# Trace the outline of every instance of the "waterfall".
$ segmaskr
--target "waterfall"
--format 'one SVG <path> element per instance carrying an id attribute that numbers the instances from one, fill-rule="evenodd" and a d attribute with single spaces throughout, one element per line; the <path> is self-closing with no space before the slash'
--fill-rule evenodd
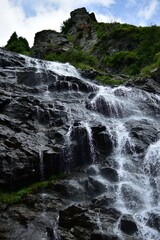
<path id="1" fill-rule="evenodd" d="M 100 213 L 98 211 L 97 216 L 97 226 L 102 236 L 103 236 L 104 232 L 103 233 L 102 223 L 100 217 Z"/>
<path id="2" fill-rule="evenodd" d="M 150 145 L 148 149 L 147 150 L 144 160 L 144 166 L 143 166 L 145 170 L 150 176 L 152 175 L 156 177 L 160 175 L 160 140 L 158 140 L 158 141 Z"/>
<path id="3" fill-rule="evenodd" d="M 51 237 L 55 240 L 61 240 L 61 239 L 57 232 L 58 228 L 59 220 L 59 215 L 58 215 L 53 228 L 53 237 Z"/>
<path id="4" fill-rule="evenodd" d="M 67 162 L 67 169 L 69 172 L 71 167 L 72 161 L 72 150 L 71 141 L 71 137 L 72 127 L 74 126 L 71 125 L 68 130 L 68 131 L 66 135 L 66 139 L 67 151 L 66 150 L 67 154 L 66 152 Z"/>
<path id="5" fill-rule="evenodd" d="M 40 173 L 41 181 L 45 180 L 44 179 L 44 168 L 43 155 L 43 150 L 39 149 L 39 153 L 40 167 Z"/>
<path id="6" fill-rule="evenodd" d="M 94 148 L 93 141 L 92 132 L 90 127 L 88 123 L 87 122 L 83 122 L 85 123 L 82 123 L 85 127 L 87 131 L 89 144 L 91 157 L 93 165 L 94 163 L 95 165 L 96 159 L 96 157 Z"/>
<path id="7" fill-rule="evenodd" d="M 34 67 L 36 68 L 39 73 L 43 70 L 45 70 L 47 72 L 51 71 L 52 72 L 61 76 L 70 76 L 78 78 L 80 78 L 80 74 L 78 72 L 75 67 L 74 67 L 68 63 L 64 63 L 56 62 L 46 61 L 28 57 L 23 55 L 21 55 L 24 59 L 25 57 L 26 64 L 29 68 Z"/>
<path id="8" fill-rule="evenodd" d="M 1 176 L 0 183 L 8 186 L 12 180 L 12 185 L 22 181 L 28 184 L 32 181 L 30 169 L 35 169 L 33 176 L 37 180 L 42 181 L 62 172 L 67 172 L 67 178 L 59 180 L 46 195 L 47 189 L 43 189 L 44 198 L 39 199 L 35 197 L 33 201 L 37 212 L 45 208 L 44 220 L 46 224 L 44 228 L 41 219 L 33 220 L 36 212 L 30 213 L 26 221 L 30 222 L 29 227 L 18 231 L 29 231 L 32 226 L 36 233 L 36 227 L 39 223 L 41 231 L 47 233 L 46 228 L 49 226 L 48 234 L 54 233 L 54 238 L 77 239 L 77 234 L 85 234 L 89 240 L 95 236 L 111 239 L 115 233 L 120 239 L 151 240 L 158 240 L 160 232 L 160 127 L 160 98 L 158 94 L 150 93 L 140 89 L 122 86 L 117 87 L 101 86 L 88 79 L 84 79 L 75 68 L 68 63 L 51 62 L 27 57 L 21 55 L 22 64 L 17 67 L 14 73 L 14 77 L 10 75 L 14 68 L 7 68 L 8 79 L 6 76 L 3 84 L 5 92 L 16 91 L 9 95 L 3 93 L 2 103 L 5 107 L 1 113 L 1 135 L 4 141 L 1 150 L 5 149 L 2 158 Z M 128 222 L 135 226 L 135 232 L 129 236 L 130 232 L 124 232 L 121 224 L 124 218 L 129 218 Z M 67 224 L 63 229 L 63 224 L 58 217 L 54 226 L 46 222 L 58 216 L 65 218 L 65 209 L 67 209 Z M 16 70 L 20 79 L 14 87 L 14 81 L 10 81 L 10 76 L 15 79 Z M 16 218 L 16 225 L 21 227 Z M 98 228 L 98 233 L 91 231 Z M 35 84 L 31 85 L 33 76 Z M 35 149 L 38 149 L 38 155 L 35 154 Z M 68 210 L 68 206 L 75 206 Z M 85 220 L 87 224 L 85 228 Z M 112 234 L 110 236 L 104 234 Z"/>

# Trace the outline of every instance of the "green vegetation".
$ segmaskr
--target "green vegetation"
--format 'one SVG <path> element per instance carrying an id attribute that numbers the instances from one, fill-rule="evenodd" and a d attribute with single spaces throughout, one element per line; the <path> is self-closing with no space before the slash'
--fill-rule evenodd
<path id="1" fill-rule="evenodd" d="M 68 34 L 68 30 L 72 27 L 73 23 L 71 18 L 70 18 L 65 21 L 63 21 L 63 24 L 61 26 L 61 32 L 64 34 Z"/>
<path id="2" fill-rule="evenodd" d="M 112 77 L 105 75 L 100 75 L 96 77 L 96 81 L 97 80 L 102 83 L 106 85 L 110 85 L 115 86 L 123 84 L 125 81 L 120 79 L 116 79 Z"/>
<path id="3" fill-rule="evenodd" d="M 100 62 L 99 66 L 102 70 L 106 68 L 110 68 L 114 72 L 120 73 L 124 73 L 130 75 L 136 75 L 140 73 L 141 69 L 148 65 L 152 64 L 156 54 L 160 51 L 160 27 L 156 26 L 144 27 L 138 27 L 131 25 L 127 24 L 113 23 L 96 23 L 96 27 L 97 35 L 99 39 L 98 43 L 96 44 L 92 52 L 96 54 L 100 58 Z"/>
<path id="4" fill-rule="evenodd" d="M 138 61 L 138 57 L 135 51 L 118 51 L 120 52 L 116 52 L 115 54 L 111 56 L 107 56 L 105 59 L 107 66 L 112 67 L 110 68 L 114 68 L 124 71 L 122 72 L 131 75 L 133 75 L 137 73 L 136 62 Z"/>
<path id="5" fill-rule="evenodd" d="M 153 63 L 145 67 L 141 70 L 141 75 L 144 77 L 154 77 L 152 78 L 156 77 L 154 75 L 156 74 L 156 70 L 160 70 L 160 52 L 156 54 L 154 59 Z"/>
<path id="6" fill-rule="evenodd" d="M 96 66 L 97 62 L 96 58 L 92 55 L 84 51 L 76 49 L 74 49 L 67 52 L 59 53 L 51 53 L 47 55 L 46 54 L 45 60 L 53 61 L 68 62 L 75 66 L 75 67 L 79 68 L 83 67 L 83 69 L 87 69 Z"/>
<path id="7" fill-rule="evenodd" d="M 30 48 L 28 43 L 26 39 L 22 37 L 18 37 L 16 32 L 14 32 L 11 36 L 7 43 L 8 44 L 4 47 L 8 50 L 19 53 L 26 55 L 30 55 Z"/>
<path id="8" fill-rule="evenodd" d="M 14 192 L 8 192 L 0 191 L 0 203 L 4 203 L 11 204 L 17 203 L 23 201 L 24 197 L 28 195 L 29 194 L 31 194 L 39 192 L 39 191 L 44 189 L 45 188 L 49 188 L 47 187 L 51 186 L 56 183 L 59 179 L 62 179 L 67 176 L 66 175 L 65 173 L 62 173 L 58 174 L 46 181 L 40 182 L 35 183 L 27 187 L 21 189 L 21 190 Z"/>
<path id="9" fill-rule="evenodd" d="M 146 76 L 149 75 L 151 76 L 151 72 L 159 66 L 160 58 L 158 57 L 160 52 L 160 27 L 154 25 L 149 27 L 139 27 L 127 24 L 121 24 L 116 22 L 112 23 L 100 23 L 93 21 L 90 22 L 89 28 L 92 29 L 93 36 L 97 36 L 97 39 L 93 45 L 88 42 L 91 40 L 92 34 L 87 38 L 85 39 L 83 32 L 83 28 L 80 32 L 79 28 L 74 34 L 70 32 L 71 28 L 76 24 L 72 22 L 72 18 L 67 19 L 69 20 L 64 21 L 61 27 L 61 32 L 67 36 L 69 42 L 73 43 L 73 48 L 66 52 L 62 52 L 59 47 L 57 51 L 52 51 L 47 54 L 44 59 L 51 61 L 68 62 L 77 67 L 85 70 L 94 68 L 95 70 L 105 72 L 109 70 L 112 74 L 117 74 L 122 73 L 131 76 L 135 76 L 139 74 Z M 30 54 L 30 49 L 27 40 L 24 38 L 16 36 L 18 35 L 14 32 L 5 46 L 9 50 L 28 55 Z M 109 79 L 103 78 L 100 76 L 98 81 L 109 83 Z M 87 51 L 82 47 L 84 41 L 86 41 Z"/>
<path id="10" fill-rule="evenodd" d="M 38 191 L 43 188 L 48 187 L 48 186 L 50 182 L 48 181 L 43 181 L 45 182 L 41 182 L 35 183 L 32 185 L 28 187 L 22 189 L 17 192 L 10 192 L 12 193 L 4 192 L 0 192 L 0 202 L 2 203 L 6 203 L 11 204 L 16 203 L 22 201 L 24 197 L 28 194 L 34 193 Z"/>

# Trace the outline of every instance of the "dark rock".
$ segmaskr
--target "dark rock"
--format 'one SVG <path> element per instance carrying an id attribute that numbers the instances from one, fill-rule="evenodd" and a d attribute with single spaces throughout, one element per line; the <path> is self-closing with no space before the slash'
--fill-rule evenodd
<path id="1" fill-rule="evenodd" d="M 107 208 L 102 208 L 101 213 L 106 214 L 104 215 L 108 216 L 107 222 L 112 223 L 116 223 L 120 217 L 121 216 L 121 212 L 114 208 L 110 207 L 105 207 Z"/>
<path id="2" fill-rule="evenodd" d="M 91 155 L 89 142 L 87 130 L 82 126 L 77 126 L 79 127 L 74 127 L 71 133 L 71 139 L 72 143 L 71 148 L 73 156 L 76 162 L 75 162 L 78 166 L 82 166 L 83 164 L 87 164 L 92 162 L 92 157 Z"/>
<path id="3" fill-rule="evenodd" d="M 130 133 L 130 135 L 134 144 L 134 149 L 137 153 L 141 153 L 145 151 L 150 144 L 156 142 L 154 141 L 158 140 L 158 134 L 157 130 L 158 126 L 157 126 L 151 121 L 147 121 L 144 119 L 140 120 L 131 120 L 125 123 L 126 128 L 127 128 Z"/>
<path id="4" fill-rule="evenodd" d="M 102 154 L 105 154 L 105 156 L 109 156 L 111 153 L 113 149 L 113 143 L 110 135 L 107 131 L 106 127 L 104 126 L 98 126 L 96 127 L 92 127 L 93 139 L 95 145 Z"/>
<path id="5" fill-rule="evenodd" d="M 122 117 L 126 115 L 129 115 L 129 113 L 123 109 L 122 108 L 118 103 L 118 101 L 113 104 L 108 98 L 108 100 L 103 96 L 100 95 L 99 97 L 95 99 L 95 101 L 90 103 L 89 101 L 86 106 L 89 109 L 96 111 L 101 114 L 102 114 L 107 117 L 114 117 L 119 116 L 117 117 Z"/>
<path id="6" fill-rule="evenodd" d="M 17 77 L 17 79 L 18 83 L 33 87 L 42 85 L 43 84 L 47 84 L 51 82 L 55 81 L 55 76 L 52 75 L 45 71 L 46 70 L 41 69 L 40 72 L 37 72 L 37 68 L 32 68 L 31 70 L 26 69 L 24 72 L 24 68 L 22 72 L 18 72 Z"/>
<path id="7" fill-rule="evenodd" d="M 159 232 L 160 232 L 160 215 L 159 214 L 151 213 L 149 214 L 149 218 L 147 222 L 147 225 L 155 229 Z"/>
<path id="8" fill-rule="evenodd" d="M 81 75 L 85 78 L 94 80 L 99 73 L 95 70 L 91 69 L 89 70 L 80 70 Z"/>
<path id="9" fill-rule="evenodd" d="M 104 192 L 106 188 L 105 184 L 100 181 L 99 181 L 98 177 L 91 177 L 90 175 L 89 180 L 89 181 L 87 185 L 89 191 L 93 191 L 94 195 L 96 195 L 100 194 Z M 91 187 L 90 185 L 91 183 Z"/>
<path id="10" fill-rule="evenodd" d="M 8 97 L 4 96 L 0 98 L 0 113 L 2 113 L 7 105 L 11 102 L 11 99 Z"/>
<path id="11" fill-rule="evenodd" d="M 105 196 L 100 196 L 96 198 L 93 199 L 91 205 L 92 208 L 100 208 L 98 209 L 103 208 L 107 208 L 107 207 L 115 202 L 115 197 L 110 195 L 109 196 L 103 195 Z"/>
<path id="12" fill-rule="evenodd" d="M 133 235 L 134 233 L 138 232 L 138 229 L 136 224 L 133 219 L 130 215 L 124 215 L 121 219 L 120 225 L 120 229 L 125 233 L 129 235 Z"/>
<path id="13" fill-rule="evenodd" d="M 117 171 L 114 169 L 109 167 L 105 167 L 100 170 L 101 175 L 107 179 L 108 180 L 112 182 L 116 182 L 120 179 L 119 178 Z"/>
<path id="14" fill-rule="evenodd" d="M 36 213 L 29 209 L 28 208 L 26 212 L 26 207 L 22 205 L 17 207 L 15 206 L 10 208 L 9 211 L 11 216 L 15 219 L 19 220 L 19 222 L 21 222 L 23 224 L 27 224 L 28 222 L 32 220 L 36 217 Z"/>
<path id="15" fill-rule="evenodd" d="M 67 33 L 73 36 L 76 36 L 74 43 L 77 45 L 78 45 L 84 50 L 91 50 L 93 46 L 97 43 L 97 35 L 94 27 L 94 23 L 97 22 L 94 13 L 89 14 L 86 10 L 85 8 L 80 8 L 71 12 L 71 23 L 72 23 L 69 29 L 67 29 Z"/>
<path id="16" fill-rule="evenodd" d="M 73 47 L 72 43 L 67 40 L 66 36 L 65 36 L 62 34 L 52 30 L 44 30 L 35 34 L 34 45 L 32 49 L 32 56 L 42 59 L 48 54 L 52 52 L 60 53 L 62 52 L 66 52 L 73 48 Z"/>
<path id="17" fill-rule="evenodd" d="M 75 206 L 73 205 L 62 211 L 60 211 L 59 216 L 59 226 L 62 227 L 69 229 L 73 228 L 77 226 L 78 226 L 92 230 L 94 229 L 95 225 L 94 221 L 92 220 L 92 216 L 89 215 L 86 209 L 85 209 L 80 206 Z"/>
<path id="18" fill-rule="evenodd" d="M 96 165 L 92 165 L 88 167 L 86 171 L 87 175 L 92 176 L 96 175 L 98 171 L 98 169 Z"/>
<path id="19" fill-rule="evenodd" d="M 155 73 L 155 79 L 145 78 L 139 77 L 132 80 L 127 81 L 125 84 L 125 86 L 129 86 L 136 87 L 140 89 L 144 90 L 148 92 L 160 94 L 160 85 L 158 77 L 157 79 L 158 75 L 158 74 L 156 75 Z"/>
<path id="20" fill-rule="evenodd" d="M 90 240 L 120 240 L 119 237 L 115 236 L 111 235 L 113 236 L 106 234 L 108 233 L 104 233 L 96 232 L 94 231 L 91 235 L 91 236 Z"/>

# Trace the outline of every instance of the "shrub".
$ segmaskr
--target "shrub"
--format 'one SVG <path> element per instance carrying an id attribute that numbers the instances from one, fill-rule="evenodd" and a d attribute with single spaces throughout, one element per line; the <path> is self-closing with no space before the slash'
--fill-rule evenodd
<path id="1" fill-rule="evenodd" d="M 57 53 L 51 53 L 45 56 L 45 60 L 53 61 L 68 62 L 75 66 L 75 67 L 79 67 L 80 65 L 81 64 L 92 67 L 96 66 L 97 62 L 96 58 L 92 55 L 81 50 L 75 49 L 73 49 L 67 52 Z"/>
<path id="2" fill-rule="evenodd" d="M 104 75 L 100 75 L 102 76 L 97 76 L 96 80 L 106 85 L 110 85 L 115 86 L 120 85 L 124 83 L 124 81 L 120 79 L 116 79 L 109 77 L 111 76 Z"/>
<path id="3" fill-rule="evenodd" d="M 73 23 L 71 18 L 70 18 L 65 21 L 63 21 L 63 23 L 61 27 L 61 31 L 63 34 L 67 34 L 69 29 L 72 27 Z"/>

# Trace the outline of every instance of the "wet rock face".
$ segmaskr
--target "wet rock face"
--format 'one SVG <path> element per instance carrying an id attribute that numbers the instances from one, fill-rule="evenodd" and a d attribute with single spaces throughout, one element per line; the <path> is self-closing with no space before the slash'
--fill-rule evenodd
<path id="1" fill-rule="evenodd" d="M 155 94 L 160 94 L 160 85 L 159 78 L 160 80 L 159 75 L 159 71 L 158 69 L 156 73 L 155 71 L 155 76 L 153 76 L 153 79 L 149 78 L 141 78 L 139 77 L 133 80 L 130 80 L 124 85 L 129 86 L 136 87 L 140 89 L 144 90 L 148 92 L 157 93 Z"/>
<path id="2" fill-rule="evenodd" d="M 36 181 L 48 178 L 49 176 L 87 164 L 92 163 L 93 159 L 92 154 L 93 149 L 97 147 L 97 154 L 95 150 L 94 156 L 98 159 L 100 155 L 99 151 L 109 155 L 112 150 L 112 145 L 108 136 L 104 133 L 99 137 L 101 130 L 95 127 L 91 129 L 85 125 L 86 118 L 85 111 L 82 115 L 81 108 L 89 93 L 97 91 L 98 87 L 82 80 L 78 79 L 78 74 L 74 68 L 66 64 L 52 66 L 52 63 L 22 57 L 22 56 L 2 50 L 0 51 L 1 61 L 1 73 L 0 84 L 1 88 L 0 93 L 1 97 L 0 102 L 0 125 L 1 131 L 0 150 L 0 184 L 1 188 L 14 189 L 22 187 Z M 107 150 L 104 147 L 105 139 L 109 142 Z M 73 127 L 69 134 L 71 124 Z M 92 141 L 92 134 L 95 140 Z M 61 76 L 56 73 L 60 72 Z"/>
<path id="3" fill-rule="evenodd" d="M 126 122 L 126 126 L 129 131 L 130 131 L 130 135 L 133 140 L 134 144 L 134 148 L 137 153 L 143 153 L 148 146 L 152 143 L 156 142 L 157 141 L 159 137 L 157 129 L 158 129 L 158 125 L 154 123 L 151 121 L 147 121 L 143 119 L 141 121 L 133 120 Z"/>
<path id="4" fill-rule="evenodd" d="M 67 64 L 53 63 L 29 58 L 10 53 L 3 50 L 0 53 L 0 154 L 0 190 L 17 190 L 34 182 L 45 180 L 59 173 L 65 173 L 65 177 L 50 183 L 47 189 L 41 189 L 39 193 L 29 193 L 23 197 L 23 202 L 11 206 L 0 203 L 0 239 L 31 240 L 47 239 L 78 240 L 104 239 L 147 240 L 146 236 L 153 236 L 154 240 L 159 238 L 159 211 L 155 212 L 159 207 L 159 155 L 160 141 L 159 112 L 160 96 L 136 89 L 122 86 L 117 88 L 103 87 L 81 77 L 74 67 Z M 102 98 L 107 105 L 100 111 L 94 108 L 97 99 Z M 152 206 L 154 211 L 150 212 Z M 144 230 L 145 236 L 142 235 Z"/>

